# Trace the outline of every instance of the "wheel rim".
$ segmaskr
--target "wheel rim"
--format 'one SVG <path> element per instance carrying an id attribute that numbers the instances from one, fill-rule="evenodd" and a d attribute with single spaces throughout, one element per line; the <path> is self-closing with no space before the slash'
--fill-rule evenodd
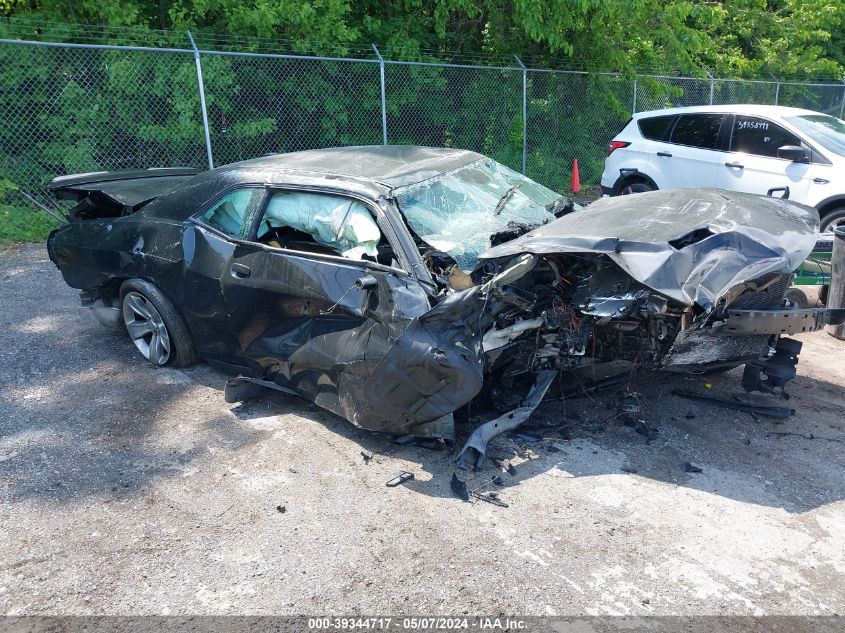
<path id="1" fill-rule="evenodd" d="M 822 221 L 820 232 L 826 233 L 830 232 L 832 233 L 838 227 L 845 226 L 845 216 L 836 218 L 826 223 Z"/>
<path id="2" fill-rule="evenodd" d="M 127 330 L 134 344 L 144 357 L 154 364 L 163 365 L 169 360 L 171 347 L 169 334 L 161 316 L 155 307 L 146 297 L 136 292 L 130 292 L 125 295 L 123 302 L 123 315 Z"/>

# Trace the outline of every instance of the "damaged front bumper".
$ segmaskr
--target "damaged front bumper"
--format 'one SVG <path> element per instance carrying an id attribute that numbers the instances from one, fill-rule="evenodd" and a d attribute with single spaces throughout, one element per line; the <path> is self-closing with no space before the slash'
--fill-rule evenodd
<path id="1" fill-rule="evenodd" d="M 793 334 L 814 332 L 823 328 L 827 325 L 838 325 L 845 322 L 845 309 L 813 308 L 811 309 L 757 310 L 727 310 L 727 317 L 724 321 L 713 328 L 715 332 L 720 333 L 746 336 L 764 334 Z"/>

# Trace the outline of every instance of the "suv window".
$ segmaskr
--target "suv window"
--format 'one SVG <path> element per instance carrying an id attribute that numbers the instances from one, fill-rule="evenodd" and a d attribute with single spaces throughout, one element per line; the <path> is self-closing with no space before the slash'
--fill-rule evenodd
<path id="1" fill-rule="evenodd" d="M 227 194 L 209 208 L 202 216 L 203 221 L 215 228 L 237 239 L 246 239 L 251 223 L 263 197 L 263 189 L 255 188 L 246 188 L 233 191 Z"/>
<path id="2" fill-rule="evenodd" d="M 756 117 L 736 115 L 732 131 L 731 146 L 731 151 L 776 158 L 778 148 L 785 145 L 801 145 L 799 138 L 775 123 Z"/>
<path id="3" fill-rule="evenodd" d="M 676 115 L 665 115 L 655 117 L 643 118 L 638 121 L 638 127 L 643 137 L 650 140 L 663 140 L 669 126 L 674 119 Z"/>
<path id="4" fill-rule="evenodd" d="M 671 134 L 670 142 L 678 144 L 708 149 L 716 149 L 718 145 L 718 137 L 721 124 L 724 114 L 689 114 L 680 116 Z"/>

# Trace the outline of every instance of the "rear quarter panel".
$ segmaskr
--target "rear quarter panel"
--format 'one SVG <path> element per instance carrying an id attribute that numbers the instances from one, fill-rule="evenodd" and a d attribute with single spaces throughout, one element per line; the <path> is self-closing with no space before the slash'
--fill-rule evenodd
<path id="1" fill-rule="evenodd" d="M 63 226 L 51 238 L 50 249 L 55 262 L 68 286 L 83 290 L 94 290 L 108 284 L 113 280 L 132 277 L 143 278 L 155 283 L 173 299 L 177 299 L 173 294 L 179 294 L 179 281 L 182 257 L 181 240 L 181 223 L 128 217 L 116 220 L 98 219 L 73 223 Z"/>
<path id="2" fill-rule="evenodd" d="M 640 133 L 636 119 L 632 119 L 625 128 L 612 140 L 630 142 L 630 146 L 615 150 L 607 157 L 601 183 L 604 187 L 612 187 L 620 180 L 620 169 L 635 169 L 651 177 L 651 158 L 656 151 L 655 147 L 660 144 L 644 138 Z"/>

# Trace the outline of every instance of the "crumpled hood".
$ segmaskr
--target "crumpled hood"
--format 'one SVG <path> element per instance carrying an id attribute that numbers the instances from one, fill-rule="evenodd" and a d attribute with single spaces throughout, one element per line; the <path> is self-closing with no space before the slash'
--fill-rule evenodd
<path id="1" fill-rule="evenodd" d="M 678 189 L 601 199 L 578 211 L 537 228 L 516 239 L 489 249 L 480 258 L 493 259 L 521 254 L 584 253 L 605 254 L 636 280 L 658 292 L 688 305 L 696 303 L 708 310 L 733 288 L 768 274 L 789 274 L 811 253 L 817 239 L 819 219 L 816 209 L 782 199 L 714 189 Z"/>

